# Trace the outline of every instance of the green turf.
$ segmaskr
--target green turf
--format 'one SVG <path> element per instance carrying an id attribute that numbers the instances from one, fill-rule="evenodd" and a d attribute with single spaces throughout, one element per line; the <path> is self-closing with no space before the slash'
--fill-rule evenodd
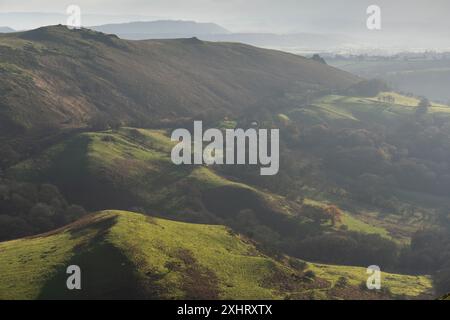
<path id="1" fill-rule="evenodd" d="M 372 225 L 358 219 L 347 212 L 344 212 L 344 214 L 342 218 L 342 222 L 339 224 L 347 226 L 348 230 L 352 231 L 356 231 L 361 233 L 370 234 L 377 234 L 383 237 L 388 239 L 392 239 L 392 238 L 387 230 L 383 228 Z"/>
<path id="2" fill-rule="evenodd" d="M 337 223 L 335 227 L 339 228 L 345 225 L 348 230 L 368 234 L 377 234 L 383 237 L 388 239 L 392 239 L 392 238 L 387 230 L 381 227 L 376 226 L 372 224 L 369 224 L 359 219 L 347 211 L 343 211 L 343 214 L 341 218 L 341 221 Z M 309 205 L 323 207 L 330 204 L 325 202 L 309 199 L 309 198 L 304 199 L 304 203 Z"/>
<path id="3" fill-rule="evenodd" d="M 39 297 L 47 283 L 62 269 L 68 265 L 70 260 L 75 254 L 76 247 L 85 243 L 94 237 L 98 231 L 95 225 L 96 220 L 101 218 L 101 216 L 91 220 L 89 225 L 77 237 L 73 237 L 69 229 L 52 234 L 42 235 L 34 237 L 0 243 L 0 268 L 1 272 L 0 283 L 0 299 L 35 299 Z"/>
<path id="4" fill-rule="evenodd" d="M 399 120 L 408 115 L 414 115 L 420 100 L 416 98 L 404 96 L 394 92 L 382 92 L 376 97 L 353 97 L 333 95 L 325 96 L 314 100 L 308 109 L 323 119 L 336 120 L 342 119 L 347 120 L 377 122 L 385 123 L 391 121 Z M 429 114 L 438 113 L 450 114 L 450 107 L 437 103 L 433 103 L 429 110 Z M 391 97 L 395 99 L 394 103 L 386 102 L 380 99 L 387 96 Z M 292 112 L 298 112 L 295 108 Z"/>

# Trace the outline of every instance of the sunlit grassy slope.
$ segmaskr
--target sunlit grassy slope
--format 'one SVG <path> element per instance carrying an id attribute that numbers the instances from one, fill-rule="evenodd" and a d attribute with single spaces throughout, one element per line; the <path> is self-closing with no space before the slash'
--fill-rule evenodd
<path id="1" fill-rule="evenodd" d="M 369 224 L 365 222 L 350 214 L 349 212 L 344 211 L 340 221 L 336 224 L 335 228 L 340 228 L 344 225 L 348 230 L 368 234 L 377 234 L 383 237 L 388 239 L 392 239 L 387 230 L 381 227 Z M 328 206 L 328 203 L 323 202 L 306 198 L 303 203 L 314 206 L 323 207 Z"/>
<path id="2" fill-rule="evenodd" d="M 303 110 L 294 109 L 292 112 L 295 114 L 299 112 L 305 112 L 322 119 L 362 121 L 370 121 L 371 123 L 379 121 L 385 123 L 391 120 L 398 120 L 405 116 L 414 115 L 420 100 L 416 98 L 404 96 L 394 92 L 384 92 L 375 97 L 370 98 L 362 97 L 358 97 L 331 95 L 320 98 L 313 101 L 310 107 Z M 445 105 L 433 103 L 428 113 L 441 113 L 450 115 L 450 107 Z M 383 97 L 390 97 L 395 99 L 391 102 L 382 101 Z"/>
<path id="3" fill-rule="evenodd" d="M 227 187 L 247 190 L 277 207 L 283 206 L 283 211 L 289 214 L 290 209 L 282 198 L 256 189 L 248 185 L 230 180 L 217 174 L 212 168 L 204 166 L 177 166 L 171 162 L 170 153 L 174 144 L 164 131 L 128 128 L 116 130 L 82 133 L 51 147 L 37 156 L 20 163 L 9 170 L 8 174 L 22 180 L 51 182 L 61 188 L 73 202 L 79 203 L 92 210 L 142 208 L 176 214 L 173 218 L 179 218 L 183 214 L 183 220 L 198 221 L 196 216 L 189 216 L 188 210 L 194 199 L 199 199 L 206 190 Z M 202 222 L 214 222 L 203 215 Z M 197 206 L 194 211 L 199 211 Z M 97 195 L 93 199 L 92 194 Z"/>
<path id="4" fill-rule="evenodd" d="M 187 177 L 197 180 L 205 180 L 205 184 L 224 185 L 230 182 L 216 175 L 205 167 L 175 166 L 170 159 L 170 151 L 174 145 L 163 131 L 129 128 L 120 128 L 122 129 L 111 131 L 83 133 L 50 148 L 45 151 L 38 156 L 23 162 L 12 168 L 11 173 L 25 179 L 49 178 L 58 180 L 61 184 L 66 179 L 90 173 L 95 175 L 102 174 L 113 181 L 123 176 L 136 183 L 145 179 L 150 187 L 157 179 L 176 180 L 182 177 Z"/>
<path id="5" fill-rule="evenodd" d="M 249 241 L 221 226 L 190 224 L 160 219 L 123 211 L 104 211 L 89 216 L 55 232 L 24 239 L 0 243 L 0 299 L 75 298 L 182 298 L 195 299 L 199 298 L 242 299 L 323 298 L 347 298 L 349 292 L 354 292 L 354 297 L 379 298 L 378 293 L 366 292 L 361 294 L 360 284 L 366 277 L 365 268 L 326 266 L 307 264 L 305 268 L 315 271 L 316 277 L 305 274 L 300 261 L 290 258 L 275 259 L 262 253 Z M 407 294 L 410 298 L 430 292 L 431 284 L 428 278 L 385 274 L 383 284 L 394 294 Z M 82 271 L 82 291 L 70 291 L 66 289 L 66 267 L 73 264 L 79 265 Z M 334 286 L 341 275 L 348 279 L 348 284 L 343 287 Z M 381 297 L 393 297 L 384 293 Z"/>
<path id="6" fill-rule="evenodd" d="M 165 131 L 128 128 L 100 132 L 90 132 L 79 134 L 48 149 L 40 154 L 13 167 L 7 173 L 21 180 L 53 183 L 61 188 L 72 202 L 81 204 L 90 210 L 118 209 L 162 213 L 168 218 L 191 222 L 223 224 L 223 221 L 203 210 L 194 200 L 202 200 L 207 191 L 227 187 L 247 190 L 265 201 L 264 206 L 286 215 L 292 216 L 300 213 L 298 205 L 288 201 L 284 198 L 242 183 L 237 183 L 217 174 L 213 167 L 199 166 L 175 166 L 170 159 L 170 152 L 173 145 Z M 389 231 L 382 222 L 367 215 L 356 215 L 352 212 L 344 212 L 342 223 L 337 226 L 345 225 L 349 230 L 369 234 L 376 234 L 402 242 L 407 242 L 409 238 Z M 234 196 L 219 191 L 221 197 L 217 206 L 221 206 L 235 200 Z M 327 203 L 315 202 L 320 206 Z M 397 226 L 396 222 L 388 225 Z"/>

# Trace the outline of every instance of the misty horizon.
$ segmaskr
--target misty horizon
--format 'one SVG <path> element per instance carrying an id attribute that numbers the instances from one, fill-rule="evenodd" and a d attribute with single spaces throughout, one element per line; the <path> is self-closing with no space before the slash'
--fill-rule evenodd
<path id="1" fill-rule="evenodd" d="M 215 23 L 233 33 L 251 33 L 294 34 L 298 33 L 337 34 L 356 37 L 361 41 L 372 42 L 377 46 L 396 44 L 406 45 L 408 44 L 426 47 L 434 46 L 442 48 L 450 47 L 444 40 L 450 33 L 450 22 L 445 18 L 450 9 L 450 2 L 441 0 L 435 1 L 431 4 L 422 0 L 413 2 L 403 0 L 392 3 L 386 0 L 372 1 L 345 0 L 339 3 L 319 3 L 309 0 L 296 1 L 284 0 L 275 4 L 266 0 L 254 1 L 245 1 L 236 0 L 225 3 L 209 0 L 198 0 L 186 2 L 176 0 L 166 1 L 97 1 L 80 0 L 76 3 L 65 1 L 44 0 L 37 4 L 19 4 L 15 1 L 5 0 L 0 6 L 0 26 L 10 27 L 16 30 L 25 30 L 53 24 L 65 24 L 67 6 L 71 4 L 78 5 L 82 11 L 82 25 L 87 27 L 113 23 L 122 23 L 136 21 L 176 20 Z M 382 30 L 370 31 L 366 29 L 367 7 L 373 3 L 381 7 Z M 411 40 L 411 34 L 417 35 Z M 416 39 L 426 37 L 426 41 L 422 43 L 424 39 Z"/>

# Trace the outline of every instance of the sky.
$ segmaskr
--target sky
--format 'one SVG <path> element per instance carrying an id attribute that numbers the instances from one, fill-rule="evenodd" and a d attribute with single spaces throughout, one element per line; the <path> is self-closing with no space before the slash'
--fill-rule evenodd
<path id="1" fill-rule="evenodd" d="M 200 22 L 214 22 L 219 24 L 233 32 L 263 32 L 284 33 L 307 32 L 362 33 L 366 31 L 366 10 L 369 5 L 376 4 L 382 8 L 382 32 L 401 32 L 407 34 L 419 32 L 445 34 L 450 33 L 450 0 L 444 0 L 256 0 L 69 0 L 0 0 L 0 26 L 9 26 L 19 30 L 39 26 L 47 21 L 30 16 L 18 19 L 9 12 L 31 12 L 60 13 L 62 18 L 68 5 L 73 4 L 79 5 L 85 18 L 84 23 L 88 25 L 135 20 L 152 20 L 161 19 L 194 20 Z M 48 16 L 47 20 L 51 25 L 56 16 Z"/>

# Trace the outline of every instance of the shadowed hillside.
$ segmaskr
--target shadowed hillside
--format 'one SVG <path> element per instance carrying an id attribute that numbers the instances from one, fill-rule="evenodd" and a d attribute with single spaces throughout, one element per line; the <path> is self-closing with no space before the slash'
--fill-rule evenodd
<path id="1" fill-rule="evenodd" d="M 63 26 L 52 26 L 25 32 L 0 35 L 0 89 L 0 127 L 3 134 L 27 129 L 95 126 L 102 122 L 131 123 L 155 123 L 169 117 L 174 121 L 179 118 L 203 115 L 207 113 L 220 114 L 237 114 L 265 100 L 284 96 L 288 91 L 300 94 L 308 91 L 345 89 L 359 79 L 347 73 L 302 57 L 280 52 L 261 49 L 241 44 L 204 42 L 197 39 L 133 41 L 121 40 L 115 36 L 87 30 L 70 30 Z"/>

